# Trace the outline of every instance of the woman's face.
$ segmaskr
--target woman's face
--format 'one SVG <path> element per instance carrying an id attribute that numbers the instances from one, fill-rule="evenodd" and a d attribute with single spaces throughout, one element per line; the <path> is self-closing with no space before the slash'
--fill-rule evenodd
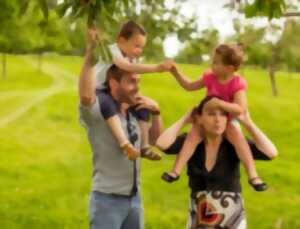
<path id="1" fill-rule="evenodd" d="M 203 109 L 202 114 L 196 116 L 197 123 L 201 125 L 204 129 L 206 135 L 218 136 L 222 135 L 225 131 L 227 124 L 227 120 L 228 118 L 226 112 L 218 108 L 214 107 L 210 105 L 210 102 L 208 102 L 204 105 Z"/>

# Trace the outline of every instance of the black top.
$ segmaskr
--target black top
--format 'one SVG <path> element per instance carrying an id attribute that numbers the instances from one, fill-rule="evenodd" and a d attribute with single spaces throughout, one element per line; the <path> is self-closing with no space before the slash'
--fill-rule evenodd
<path id="1" fill-rule="evenodd" d="M 241 192 L 240 178 L 239 159 L 233 146 L 227 139 L 223 138 L 217 153 L 215 165 L 213 167 L 210 171 L 207 171 L 205 164 L 206 158 L 204 141 L 201 142 L 197 147 L 193 155 L 188 163 L 188 168 L 187 173 L 189 177 L 189 186 L 193 193 L 206 190 L 208 191 L 213 190 L 235 192 Z M 186 137 L 186 134 L 181 134 L 183 135 L 178 136 L 174 143 L 170 147 L 164 151 L 167 154 L 178 154 L 182 147 Z M 253 155 L 254 159 L 263 160 L 271 160 L 267 156 L 262 153 L 255 145 L 253 142 L 248 140 L 249 145 Z"/>

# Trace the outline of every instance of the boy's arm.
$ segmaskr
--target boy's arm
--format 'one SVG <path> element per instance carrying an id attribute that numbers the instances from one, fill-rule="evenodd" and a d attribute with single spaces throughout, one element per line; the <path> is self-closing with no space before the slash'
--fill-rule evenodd
<path id="1" fill-rule="evenodd" d="M 172 67 L 173 63 L 173 61 L 171 60 L 165 60 L 158 64 L 142 64 L 132 63 L 125 59 L 126 58 L 119 57 L 114 59 L 113 58 L 113 63 L 120 68 L 126 71 L 135 73 L 139 74 L 148 73 L 160 72 L 167 71 Z"/>
<path id="2" fill-rule="evenodd" d="M 85 53 L 84 62 L 81 71 L 79 81 L 79 91 L 80 103 L 85 106 L 90 106 L 95 103 L 96 99 L 95 91 L 96 85 L 94 74 L 94 68 L 92 63 L 93 53 L 96 46 L 96 41 L 98 36 L 98 32 L 95 28 L 91 28 L 88 30 L 87 37 L 86 51 Z"/>
<path id="3" fill-rule="evenodd" d="M 171 72 L 175 78 L 182 87 L 188 91 L 191 91 L 198 90 L 204 87 L 203 78 L 196 80 L 193 81 L 189 79 L 180 72 L 178 71 L 176 67 L 172 67 Z"/>

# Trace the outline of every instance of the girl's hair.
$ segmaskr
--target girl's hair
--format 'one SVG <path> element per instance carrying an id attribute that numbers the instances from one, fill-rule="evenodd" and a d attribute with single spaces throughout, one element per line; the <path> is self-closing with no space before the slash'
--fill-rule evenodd
<path id="1" fill-rule="evenodd" d="M 231 65 L 235 67 L 235 70 L 238 70 L 243 61 L 244 53 L 242 44 L 233 45 L 225 44 L 220 44 L 215 50 L 215 54 L 217 54 L 221 56 L 222 62 L 225 65 Z"/>
<path id="2" fill-rule="evenodd" d="M 194 119 L 196 115 L 202 115 L 204 108 L 204 107 L 206 104 L 207 103 L 212 99 L 215 98 L 221 99 L 220 97 L 216 96 L 212 95 L 214 96 L 207 96 L 200 102 L 198 106 L 193 109 L 195 110 L 193 110 L 191 115 L 193 119 Z"/>
<path id="3" fill-rule="evenodd" d="M 140 34 L 144 36 L 146 36 L 146 34 L 145 30 L 142 26 L 131 20 L 122 25 L 122 26 L 119 33 L 118 38 L 122 37 L 126 39 L 127 40 L 132 37 L 132 36 L 136 34 Z"/>

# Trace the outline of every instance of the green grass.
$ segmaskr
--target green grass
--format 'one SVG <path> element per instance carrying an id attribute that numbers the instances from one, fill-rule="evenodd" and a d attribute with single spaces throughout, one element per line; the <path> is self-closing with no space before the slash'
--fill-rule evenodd
<path id="1" fill-rule="evenodd" d="M 37 228 L 88 228 L 88 203 L 91 180 L 91 152 L 84 130 L 78 123 L 78 109 L 77 80 L 82 59 L 74 57 L 50 56 L 44 57 L 43 72 L 36 71 L 37 57 L 8 56 L 8 78 L 0 81 L 0 206 L 0 221 L 1 229 Z M 278 98 L 272 97 L 270 83 L 266 71 L 259 69 L 244 68 L 244 72 L 249 84 L 248 98 L 250 110 L 254 120 L 274 142 L 278 148 L 280 155 L 277 160 L 270 162 L 257 162 L 259 173 L 271 186 L 270 190 L 264 193 L 255 193 L 246 183 L 246 176 L 242 177 L 244 199 L 250 229 L 260 229 L 276 228 L 275 224 L 282 223 L 284 229 L 300 229 L 300 173 L 297 169 L 300 161 L 298 154 L 299 150 L 300 124 L 298 120 L 300 116 L 300 74 L 289 74 L 281 71 L 277 77 L 280 94 Z M 173 229 L 184 228 L 187 216 L 189 190 L 186 177 L 171 185 L 163 183 L 160 179 L 161 172 L 169 169 L 174 160 L 173 156 L 165 156 L 162 162 L 156 163 L 143 161 L 142 188 L 145 211 L 146 229 Z M 141 86 L 143 94 L 153 97 L 160 103 L 165 126 L 169 125 L 204 96 L 204 92 L 186 92 L 178 86 L 174 79 L 169 74 L 150 74 L 142 77 Z M 41 95 L 51 91 L 50 95 L 32 105 L 23 113 L 1 126 L 1 121 Z M 194 78 L 199 77 L 206 66 L 180 65 L 182 70 Z"/>

